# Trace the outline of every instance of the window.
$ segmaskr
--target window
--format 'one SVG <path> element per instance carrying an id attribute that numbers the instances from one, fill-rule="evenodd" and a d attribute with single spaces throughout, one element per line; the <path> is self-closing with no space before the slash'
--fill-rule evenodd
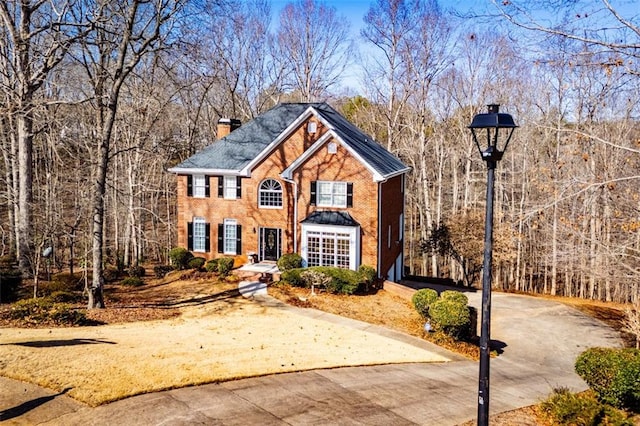
<path id="1" fill-rule="evenodd" d="M 210 251 L 210 226 L 203 217 L 194 217 L 192 222 L 187 223 L 188 245 L 188 249 L 195 252 L 206 252 Z"/>
<path id="2" fill-rule="evenodd" d="M 203 175 L 188 175 L 187 180 L 187 195 L 191 197 L 202 198 L 209 197 L 209 176 Z"/>
<path id="3" fill-rule="evenodd" d="M 307 233 L 307 241 L 306 254 L 308 266 L 331 266 L 349 269 L 351 265 L 351 246 L 352 232 L 341 232 L 311 231 L 310 229 Z"/>
<path id="4" fill-rule="evenodd" d="M 218 176 L 218 197 L 226 199 L 237 199 L 241 198 L 241 178 L 238 176 Z"/>
<path id="5" fill-rule="evenodd" d="M 236 219 L 224 219 L 223 223 L 218 225 L 218 252 L 221 253 L 234 255 L 241 253 L 241 225 L 238 225 Z"/>
<path id="6" fill-rule="evenodd" d="M 318 181 L 311 182 L 311 204 L 321 207 L 340 207 L 338 208 L 352 207 L 353 203 L 353 184 L 344 182 Z"/>
<path id="7" fill-rule="evenodd" d="M 281 208 L 283 204 L 283 193 L 281 184 L 277 181 L 273 179 L 266 179 L 260 184 L 259 191 L 259 207 L 264 208 Z"/>

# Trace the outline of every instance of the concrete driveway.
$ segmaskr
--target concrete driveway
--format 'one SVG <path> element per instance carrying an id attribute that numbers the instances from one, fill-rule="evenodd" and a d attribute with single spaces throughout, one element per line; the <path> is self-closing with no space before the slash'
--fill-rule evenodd
<path id="1" fill-rule="evenodd" d="M 57 395 L 32 385 L 0 378 L 0 418 L 9 424 L 94 425 L 125 424 L 129 425 L 196 424 L 229 425 L 286 425 L 330 424 L 351 425 L 454 425 L 476 418 L 477 408 L 478 364 L 472 361 L 462 360 L 439 364 L 401 364 L 366 367 L 352 367 L 268 376 L 174 390 L 138 396 L 95 408 L 83 406 L 62 394 Z M 620 346 L 619 335 L 604 324 L 562 304 L 532 297 L 494 293 L 492 299 L 492 340 L 503 342 L 503 354 L 491 360 L 490 409 L 493 414 L 537 403 L 544 398 L 556 387 L 567 387 L 576 391 L 586 389 L 586 384 L 572 371 L 576 356 L 590 346 Z M 480 306 L 480 293 L 468 293 L 471 305 Z"/>

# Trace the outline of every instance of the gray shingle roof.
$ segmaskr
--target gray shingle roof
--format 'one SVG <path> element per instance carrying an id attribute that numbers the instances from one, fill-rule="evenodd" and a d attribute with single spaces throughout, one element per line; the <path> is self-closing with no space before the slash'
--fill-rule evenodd
<path id="1" fill-rule="evenodd" d="M 246 167 L 258 156 L 310 107 L 333 128 L 337 136 L 374 170 L 383 177 L 389 177 L 409 170 L 402 162 L 348 121 L 326 103 L 284 103 L 276 106 L 235 130 L 225 137 L 213 143 L 170 170 L 177 173 L 185 173 L 192 169 L 238 172 Z"/>

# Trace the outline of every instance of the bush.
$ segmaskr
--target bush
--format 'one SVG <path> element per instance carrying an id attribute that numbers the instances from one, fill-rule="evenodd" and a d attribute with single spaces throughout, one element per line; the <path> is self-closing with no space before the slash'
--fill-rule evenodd
<path id="1" fill-rule="evenodd" d="M 425 319 L 429 318 L 429 309 L 430 305 L 438 299 L 438 294 L 436 290 L 430 289 L 420 289 L 414 293 L 411 300 L 414 307 L 419 314 Z"/>
<path id="2" fill-rule="evenodd" d="M 81 311 L 76 311 L 69 305 L 65 303 L 56 303 L 49 297 L 43 298 L 27 299 L 19 301 L 13 304 L 9 314 L 11 318 L 31 324 L 43 324 L 52 323 L 66 325 L 78 325 L 86 323 L 86 315 Z"/>
<path id="3" fill-rule="evenodd" d="M 618 408 L 630 409 L 636 412 L 640 411 L 640 349 L 589 348 L 579 355 L 575 364 L 575 370 L 596 394 L 600 401 Z"/>
<path id="4" fill-rule="evenodd" d="M 470 334 L 470 325 L 471 321 L 469 309 L 467 306 L 454 300 L 440 298 L 431 304 L 429 308 L 429 315 L 432 320 L 435 328 L 459 340 L 468 338 Z"/>
<path id="5" fill-rule="evenodd" d="M 123 280 L 122 280 L 121 284 L 125 286 L 138 287 L 144 285 L 144 281 L 141 278 L 137 277 L 128 277 Z"/>
<path id="6" fill-rule="evenodd" d="M 212 259 L 208 261 L 207 261 L 205 265 L 205 268 L 207 272 L 218 272 L 218 259 Z"/>
<path id="7" fill-rule="evenodd" d="M 189 269 L 195 269 L 200 270 L 204 265 L 206 261 L 206 259 L 202 257 L 194 257 L 189 260 L 188 265 Z"/>
<path id="8" fill-rule="evenodd" d="M 377 273 L 376 269 L 370 266 L 366 265 L 361 265 L 358 269 L 358 273 L 360 276 L 360 280 L 364 287 L 367 292 L 371 288 L 375 288 L 375 284 L 377 279 Z"/>
<path id="9" fill-rule="evenodd" d="M 191 258 L 193 258 L 193 254 L 184 248 L 180 247 L 176 247 L 171 249 L 168 255 L 172 265 L 179 270 L 183 270 L 188 268 L 188 263 Z"/>
<path id="10" fill-rule="evenodd" d="M 73 275 L 69 273 L 59 273 L 52 277 L 52 282 L 48 285 L 48 289 L 52 292 L 57 291 L 75 291 L 82 290 L 84 285 L 83 280 L 81 275 Z"/>
<path id="11" fill-rule="evenodd" d="M 357 272 L 352 270 L 334 267 L 316 266 L 316 267 L 308 268 L 317 271 L 331 277 L 331 281 L 326 285 L 327 291 L 334 294 L 353 294 L 357 292 L 360 287 L 361 281 L 361 277 Z"/>
<path id="12" fill-rule="evenodd" d="M 222 257 L 224 258 L 219 258 L 217 262 L 217 266 L 218 272 L 221 277 L 226 277 L 230 272 L 233 268 L 234 264 L 234 258 L 230 257 Z"/>
<path id="13" fill-rule="evenodd" d="M 77 294 L 72 292 L 66 291 L 55 291 L 46 297 L 55 303 L 73 303 L 77 302 L 81 297 Z"/>
<path id="14" fill-rule="evenodd" d="M 292 269 L 281 272 L 281 281 L 285 282 L 293 286 L 298 287 L 305 287 L 306 285 L 305 281 L 302 278 L 301 273 L 307 269 L 305 268 L 295 268 L 297 269 Z"/>
<path id="15" fill-rule="evenodd" d="M 22 281 L 22 277 L 21 273 L 17 268 L 9 267 L 0 267 L 0 302 L 6 302 L 15 300 L 17 297 L 17 291 Z"/>
<path id="16" fill-rule="evenodd" d="M 137 266 L 133 266 L 128 269 L 128 273 L 129 277 L 136 277 L 140 278 L 144 276 L 146 272 L 145 268 L 139 265 L 135 265 Z"/>
<path id="17" fill-rule="evenodd" d="M 106 267 L 103 271 L 103 277 L 106 283 L 107 282 L 112 282 L 118 280 L 120 276 L 120 270 L 119 272 L 117 268 L 110 267 Z"/>
<path id="18" fill-rule="evenodd" d="M 174 267 L 170 265 L 158 265 L 154 267 L 154 276 L 157 278 L 164 278 L 165 275 L 170 272 L 174 270 Z"/>
<path id="19" fill-rule="evenodd" d="M 282 272 L 302 267 L 302 263 L 303 259 L 299 254 L 295 253 L 288 253 L 281 256 L 277 261 L 278 269 Z"/>
<path id="20" fill-rule="evenodd" d="M 468 297 L 463 293 L 458 291 L 452 290 L 446 290 L 441 293 L 440 297 L 443 299 L 447 300 L 451 300 L 455 302 L 460 303 L 466 306 L 468 305 Z"/>
<path id="21" fill-rule="evenodd" d="M 588 392 L 577 394 L 572 393 L 566 388 L 555 389 L 551 396 L 540 404 L 540 408 L 544 416 L 548 419 L 551 424 L 558 425 L 617 425 L 622 426 L 633 425 L 632 421 L 628 420 L 625 413 L 607 405 L 599 403 L 592 392 Z"/>

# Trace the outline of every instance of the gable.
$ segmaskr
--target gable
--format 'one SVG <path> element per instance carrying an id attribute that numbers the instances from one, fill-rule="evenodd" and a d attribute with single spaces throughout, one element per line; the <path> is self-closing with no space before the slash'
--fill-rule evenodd
<path id="1" fill-rule="evenodd" d="M 182 174 L 197 173 L 250 175 L 253 168 L 266 157 L 307 119 L 314 116 L 327 128 L 333 138 L 342 145 L 372 173 L 374 180 L 380 181 L 399 174 L 406 173 L 409 169 L 400 160 L 374 141 L 325 103 L 286 103 L 280 104 L 237 129 L 228 135 L 208 146 L 169 171 Z M 315 143 L 306 155 L 310 155 L 322 145 Z M 290 165 L 283 173 L 283 177 L 290 176 L 292 170 Z"/>

